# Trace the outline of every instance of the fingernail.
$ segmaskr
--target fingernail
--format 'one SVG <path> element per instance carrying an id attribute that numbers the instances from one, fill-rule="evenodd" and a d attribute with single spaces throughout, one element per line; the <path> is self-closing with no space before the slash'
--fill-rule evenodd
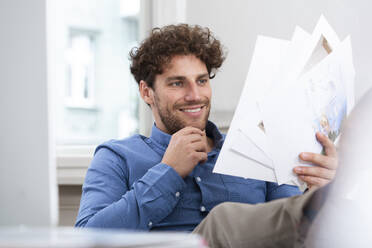
<path id="1" fill-rule="evenodd" d="M 295 167 L 294 170 L 296 173 L 301 173 L 303 171 L 302 168 L 298 167 Z"/>
<path id="2" fill-rule="evenodd" d="M 302 154 L 301 152 L 301 158 L 304 159 L 308 159 L 309 157 L 309 155 L 308 154 L 303 152 Z"/>
<path id="3" fill-rule="evenodd" d="M 325 133 L 324 135 L 322 132 L 317 132 L 318 137 L 325 137 Z"/>

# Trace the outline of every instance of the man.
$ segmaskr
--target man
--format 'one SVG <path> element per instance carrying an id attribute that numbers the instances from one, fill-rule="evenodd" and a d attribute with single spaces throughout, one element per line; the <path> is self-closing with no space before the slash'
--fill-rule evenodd
<path id="1" fill-rule="evenodd" d="M 208 118 L 211 106 L 211 90 L 210 81 L 224 61 L 224 54 L 221 44 L 212 34 L 209 29 L 183 24 L 154 29 L 149 37 L 135 50 L 131 52 L 131 71 L 138 83 L 141 97 L 151 108 L 155 121 L 150 137 L 135 135 L 127 139 L 109 141 L 97 147 L 93 161 L 87 173 L 83 188 L 83 192 L 76 226 L 138 229 L 143 230 L 169 230 L 192 231 L 217 204 L 224 202 L 259 203 L 300 194 L 297 187 L 250 179 L 212 173 L 213 168 L 224 140 L 224 136 Z M 318 139 L 325 147 L 326 155 L 306 153 L 301 154 L 302 159 L 320 166 L 311 168 L 301 167 L 296 168 L 295 172 L 311 186 L 326 184 L 332 179 L 337 164 L 334 145 L 324 136 L 318 135 Z"/>

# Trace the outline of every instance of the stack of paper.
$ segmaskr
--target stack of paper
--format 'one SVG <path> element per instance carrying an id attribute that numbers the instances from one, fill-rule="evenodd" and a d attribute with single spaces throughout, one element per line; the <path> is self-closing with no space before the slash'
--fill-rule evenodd
<path id="1" fill-rule="evenodd" d="M 354 71 L 350 38 L 346 38 L 341 42 L 326 20 L 322 15 L 311 35 L 297 26 L 290 41 L 261 36 L 257 38 L 255 49 L 243 91 L 224 144 L 214 169 L 214 172 L 286 184 L 299 185 L 302 189 L 304 185 L 292 171 L 295 166 L 307 164 L 298 157 L 301 152 L 309 152 L 318 153 L 322 152 L 322 146 L 317 142 L 315 134 L 318 130 L 334 140 L 339 135 L 341 123 L 354 105 Z"/>

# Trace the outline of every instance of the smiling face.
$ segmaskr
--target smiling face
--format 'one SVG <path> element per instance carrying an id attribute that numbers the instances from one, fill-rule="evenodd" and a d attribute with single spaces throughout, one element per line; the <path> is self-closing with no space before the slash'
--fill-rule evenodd
<path id="1" fill-rule="evenodd" d="M 187 126 L 192 126 L 204 130 L 208 119 L 211 105 L 210 101 L 211 97 L 211 91 L 209 75 L 205 64 L 193 55 L 179 55 L 173 57 L 163 73 L 156 76 L 153 88 L 148 87 L 145 81 L 140 81 L 140 93 L 145 102 L 151 106 L 152 111 L 157 127 L 165 133 L 172 134 Z"/>

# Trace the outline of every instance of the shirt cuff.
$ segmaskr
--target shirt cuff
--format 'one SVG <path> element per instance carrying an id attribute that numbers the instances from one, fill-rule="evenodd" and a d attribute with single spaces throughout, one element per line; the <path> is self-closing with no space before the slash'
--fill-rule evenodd
<path id="1" fill-rule="evenodd" d="M 141 180 L 152 186 L 155 187 L 164 194 L 175 194 L 175 193 L 183 190 L 187 186 L 183 179 L 172 167 L 167 165 L 168 164 L 160 163 L 148 170 L 148 171 Z"/>

